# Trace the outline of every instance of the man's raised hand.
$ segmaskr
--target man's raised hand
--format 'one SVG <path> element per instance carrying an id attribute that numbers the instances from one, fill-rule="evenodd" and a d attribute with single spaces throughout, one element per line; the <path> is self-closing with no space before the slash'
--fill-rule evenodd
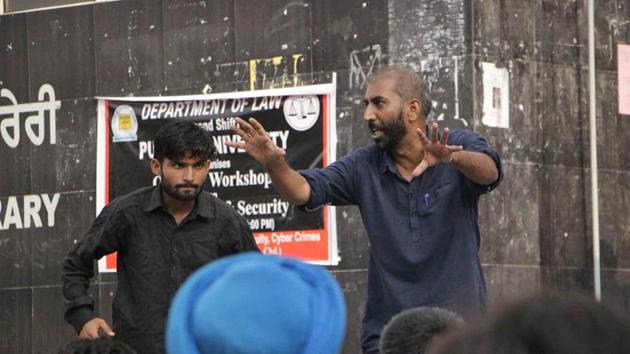
<path id="1" fill-rule="evenodd" d="M 417 167 L 413 170 L 412 175 L 417 176 L 421 175 L 426 169 L 441 162 L 448 163 L 452 162 L 453 153 L 459 151 L 463 150 L 463 146 L 457 146 L 447 145 L 449 130 L 448 128 L 444 128 L 442 133 L 441 140 L 438 140 L 438 123 L 432 123 L 432 137 L 431 141 L 421 129 L 416 129 L 416 132 L 419 137 L 424 150 L 424 155 L 423 159 Z"/>
<path id="2" fill-rule="evenodd" d="M 231 131 L 240 136 L 241 141 L 225 141 L 226 146 L 243 149 L 250 155 L 267 169 L 269 169 L 273 163 L 279 161 L 285 156 L 286 152 L 274 144 L 262 125 L 255 118 L 250 118 L 246 121 L 240 118 L 236 118 L 238 125 L 231 125 Z"/>

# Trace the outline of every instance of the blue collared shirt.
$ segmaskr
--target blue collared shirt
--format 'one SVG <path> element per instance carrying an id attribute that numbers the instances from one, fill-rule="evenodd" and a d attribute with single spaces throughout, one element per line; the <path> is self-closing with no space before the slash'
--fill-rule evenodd
<path id="1" fill-rule="evenodd" d="M 359 207 L 370 244 L 370 255 L 368 279 L 368 295 L 362 333 L 363 350 L 367 352 L 377 349 L 381 329 L 392 316 L 405 309 L 418 306 L 437 306 L 453 310 L 465 316 L 480 312 L 485 306 L 486 289 L 478 256 L 480 240 L 477 203 L 480 195 L 495 188 L 503 177 L 500 158 L 481 136 L 467 130 L 452 130 L 449 135 L 448 145 L 462 145 L 464 150 L 486 153 L 496 162 L 499 173 L 498 180 L 488 186 L 477 185 L 450 164 L 439 164 L 429 168 L 420 176 L 414 178 L 409 182 L 400 176 L 393 160 L 387 152 L 373 145 L 358 150 L 336 161 L 324 169 L 300 170 L 311 186 L 310 200 L 303 208 L 310 211 L 324 204 L 341 205 L 355 205 Z"/>

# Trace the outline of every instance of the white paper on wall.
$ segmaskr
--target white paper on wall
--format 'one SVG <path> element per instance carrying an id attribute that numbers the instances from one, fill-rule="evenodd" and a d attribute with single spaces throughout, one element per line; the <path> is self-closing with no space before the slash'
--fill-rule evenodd
<path id="1" fill-rule="evenodd" d="M 483 110 L 482 123 L 487 126 L 503 128 L 509 128 L 509 73 L 507 68 L 498 68 L 495 63 L 486 63 L 482 63 L 483 79 Z"/>

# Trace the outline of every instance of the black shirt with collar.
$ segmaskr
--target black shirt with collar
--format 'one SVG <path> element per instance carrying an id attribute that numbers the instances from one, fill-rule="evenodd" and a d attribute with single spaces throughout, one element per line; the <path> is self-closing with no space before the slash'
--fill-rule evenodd
<path id="1" fill-rule="evenodd" d="M 232 254 L 249 251 L 259 251 L 246 220 L 229 205 L 207 192 L 200 193 L 190 214 L 178 226 L 163 204 L 160 186 L 143 188 L 114 200 L 102 210 L 87 233 L 72 249 L 64 259 L 63 272 L 63 293 L 67 307 L 65 318 L 79 333 L 85 323 L 97 316 L 93 313 L 94 302 L 87 292 L 90 279 L 94 274 L 94 261 L 110 253 L 118 252 L 117 261 L 118 288 L 113 304 L 113 329 L 117 338 L 132 346 L 140 353 L 163 353 L 164 328 L 170 302 L 177 289 L 192 272 L 211 261 Z"/>

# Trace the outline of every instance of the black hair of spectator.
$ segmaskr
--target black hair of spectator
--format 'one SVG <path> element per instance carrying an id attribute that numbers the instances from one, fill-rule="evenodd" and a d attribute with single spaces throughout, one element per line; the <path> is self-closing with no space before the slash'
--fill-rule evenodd
<path id="1" fill-rule="evenodd" d="M 433 354 L 587 354 L 599 353 L 614 354 L 630 353 L 630 319 L 625 311 L 599 303 L 592 299 L 574 294 L 558 293 L 545 293 L 519 300 L 507 305 L 484 321 L 441 338 L 429 352 Z"/>
<path id="2" fill-rule="evenodd" d="M 166 158 L 173 160 L 178 160 L 187 157 L 194 157 L 203 160 L 209 160 L 215 155 L 215 150 L 210 133 L 191 121 L 181 120 L 176 120 L 165 124 L 159 129 L 154 140 L 154 158 L 161 163 Z"/>
<path id="3" fill-rule="evenodd" d="M 393 317 L 384 328 L 380 340 L 380 354 L 424 354 L 431 340 L 436 336 L 444 333 L 448 330 L 463 324 L 462 318 L 453 312 L 445 309 L 434 307 L 418 307 L 405 310 Z"/>
<path id="4" fill-rule="evenodd" d="M 137 352 L 124 343 L 108 337 L 104 337 L 92 340 L 88 339 L 80 339 L 70 342 L 63 348 L 59 350 L 58 354 L 135 354 Z"/>

